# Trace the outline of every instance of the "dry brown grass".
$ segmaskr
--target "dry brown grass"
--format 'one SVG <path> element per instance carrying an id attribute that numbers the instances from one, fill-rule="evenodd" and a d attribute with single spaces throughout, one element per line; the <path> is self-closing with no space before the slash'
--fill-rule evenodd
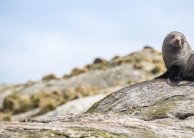
<path id="1" fill-rule="evenodd" d="M 11 120 L 11 116 L 19 113 L 23 113 L 36 108 L 40 108 L 40 112 L 37 114 L 43 114 L 53 110 L 60 105 L 65 103 L 74 99 L 77 99 L 83 97 L 94 95 L 98 93 L 98 91 L 97 87 L 93 86 L 88 88 L 89 87 L 84 87 L 80 86 L 73 89 L 63 89 L 65 90 L 58 92 L 60 91 L 47 92 L 45 91 L 34 94 L 30 96 L 23 95 L 15 92 L 11 94 L 6 97 L 5 98 L 3 102 L 3 108 L 0 112 L 0 120 L 4 120 L 9 121 Z"/>

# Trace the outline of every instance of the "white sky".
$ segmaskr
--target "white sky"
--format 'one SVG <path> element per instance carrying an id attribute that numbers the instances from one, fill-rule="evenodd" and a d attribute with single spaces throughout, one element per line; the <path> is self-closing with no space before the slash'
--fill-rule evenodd
<path id="1" fill-rule="evenodd" d="M 167 33 L 177 30 L 183 33 L 187 38 L 191 46 L 194 48 L 194 1 L 190 0 L 181 0 L 177 1 L 173 0 L 168 1 L 158 0 L 135 0 L 50 0 L 1 0 L 0 5 L 0 83 L 19 83 L 31 80 L 37 80 L 42 78 L 42 76 L 50 73 L 54 73 L 60 77 L 67 73 L 74 67 L 81 67 L 88 63 L 91 63 L 95 57 L 102 57 L 108 59 L 116 55 L 124 55 L 136 51 L 141 50 L 144 45 L 150 45 L 159 50 L 161 49 L 162 42 Z"/>

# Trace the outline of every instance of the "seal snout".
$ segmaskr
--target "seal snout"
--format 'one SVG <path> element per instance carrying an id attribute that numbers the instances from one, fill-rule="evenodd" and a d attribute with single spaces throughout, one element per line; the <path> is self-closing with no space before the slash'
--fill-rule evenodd
<path id="1" fill-rule="evenodd" d="M 175 39 L 175 43 L 174 41 L 175 44 L 179 44 L 180 40 L 179 42 L 179 39 Z"/>
<path id="2" fill-rule="evenodd" d="M 171 43 L 173 47 L 181 48 L 184 42 L 184 39 L 183 41 L 181 37 L 174 37 L 176 38 L 172 39 Z"/>

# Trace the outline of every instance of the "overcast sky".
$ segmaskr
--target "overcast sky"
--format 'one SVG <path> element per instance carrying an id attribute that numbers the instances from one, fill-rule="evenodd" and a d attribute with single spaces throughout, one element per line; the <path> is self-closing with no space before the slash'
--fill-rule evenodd
<path id="1" fill-rule="evenodd" d="M 73 67 L 81 67 L 88 63 L 91 63 L 95 57 L 101 57 L 109 59 L 116 55 L 124 55 L 136 51 L 141 50 L 144 45 L 152 45 L 156 50 L 161 50 L 162 42 L 167 33 L 175 30 L 184 33 L 193 49 L 194 47 L 194 0 L 172 0 L 168 1 L 160 0 L 78 0 L 1 0 L 0 3 L 0 83 L 22 83 L 29 80 L 37 80 L 42 78 L 45 74 L 54 73 L 59 77 L 69 72 Z"/>

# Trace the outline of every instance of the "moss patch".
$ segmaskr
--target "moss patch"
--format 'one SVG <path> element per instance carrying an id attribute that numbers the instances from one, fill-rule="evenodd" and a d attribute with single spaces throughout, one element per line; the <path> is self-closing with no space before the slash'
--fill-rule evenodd
<path id="1" fill-rule="evenodd" d="M 167 114 L 170 108 L 167 106 L 168 107 L 162 106 L 155 106 L 150 108 L 145 111 L 143 116 L 145 116 L 145 119 L 143 120 L 151 120 L 158 119 L 167 118 Z"/>
<path id="2" fill-rule="evenodd" d="M 58 136 L 63 136 L 69 138 L 73 137 L 78 138 L 93 137 L 111 138 L 127 138 L 126 136 L 115 134 L 107 132 L 100 130 L 89 128 L 67 128 L 69 129 L 62 131 L 64 132 L 56 131 L 51 131 L 49 132 Z"/>
<path id="3" fill-rule="evenodd" d="M 67 137 L 56 135 L 58 134 L 51 133 L 51 131 L 49 130 L 40 130 L 42 131 L 36 130 L 23 130 L 23 131 L 9 132 L 12 134 L 10 135 L 18 138 L 57 138 L 55 137 L 60 138 L 65 138 Z"/>
<path id="4" fill-rule="evenodd" d="M 87 110 L 86 114 L 87 113 L 93 113 L 97 106 L 99 105 L 100 101 L 99 101 L 95 103 Z"/>
<path id="5" fill-rule="evenodd" d="M 148 107 L 143 111 L 142 111 L 140 116 L 142 116 L 141 118 L 145 120 L 152 120 L 157 119 L 166 118 L 168 117 L 167 113 L 168 115 L 169 111 L 174 109 L 175 107 L 176 109 L 176 101 L 181 100 L 185 99 L 184 98 L 183 96 L 175 96 L 171 97 L 167 99 L 165 99 L 159 102 L 155 105 Z"/>
<path id="6" fill-rule="evenodd" d="M 194 132 L 194 128 L 190 126 L 186 126 L 185 128 L 193 132 Z"/>

